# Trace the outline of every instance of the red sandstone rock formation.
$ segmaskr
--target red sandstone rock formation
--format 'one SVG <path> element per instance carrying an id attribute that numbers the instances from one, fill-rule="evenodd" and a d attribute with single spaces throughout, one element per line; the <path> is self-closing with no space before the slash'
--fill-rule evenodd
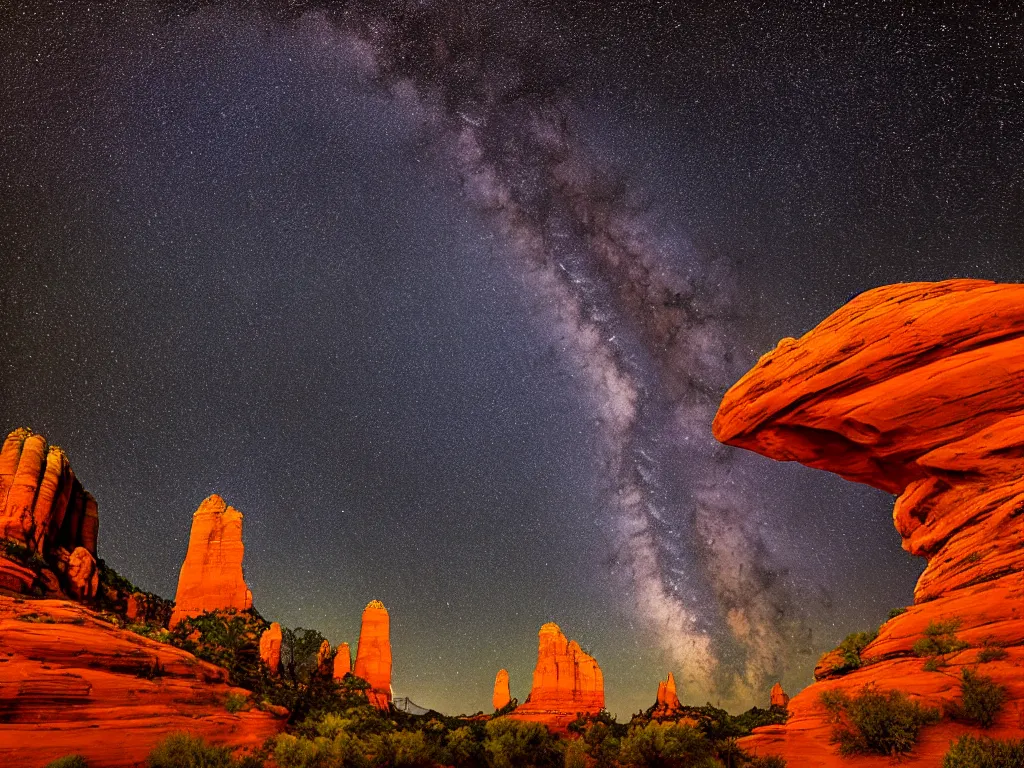
<path id="1" fill-rule="evenodd" d="M 252 607 L 252 595 L 245 583 L 242 568 L 244 549 L 242 541 L 242 513 L 230 506 L 218 495 L 214 494 L 205 499 L 193 516 L 188 550 L 180 572 L 174 610 L 170 622 L 172 627 L 182 620 L 208 611 L 225 609 L 246 610 Z"/>
<path id="2" fill-rule="evenodd" d="M 341 680 L 348 674 L 352 672 L 351 650 L 348 643 L 342 643 L 338 648 L 334 657 L 332 677 L 336 680 Z"/>
<path id="3" fill-rule="evenodd" d="M 787 708 L 790 698 L 784 691 L 780 683 L 776 682 L 773 686 L 770 692 L 770 706 L 784 709 Z"/>
<path id="4" fill-rule="evenodd" d="M 495 711 L 499 710 L 508 705 L 511 701 L 511 697 L 509 681 L 509 674 L 506 669 L 501 669 L 496 676 L 493 689 L 492 702 Z"/>
<path id="5" fill-rule="evenodd" d="M 354 671 L 355 675 L 367 681 L 372 688 L 367 692 L 371 703 L 380 709 L 387 710 L 392 700 L 391 680 L 392 658 L 389 635 L 389 615 L 382 602 L 374 599 L 366 607 L 363 613 Z"/>
<path id="6" fill-rule="evenodd" d="M 118 768 L 141 765 L 155 744 L 172 732 L 186 731 L 215 743 L 252 749 L 284 728 L 286 711 L 280 710 L 277 716 L 249 707 L 233 715 L 224 707 L 228 695 L 249 696 L 247 691 L 228 685 L 226 671 L 177 648 L 116 628 L 79 604 L 63 600 L 18 600 L 0 597 L 0 766 L 40 766 L 73 752 L 84 756 L 90 765 Z"/>
<path id="7" fill-rule="evenodd" d="M 861 652 L 862 667 L 843 676 L 834 676 L 823 659 L 821 679 L 790 700 L 788 724 L 761 729 L 743 743 L 761 754 L 779 753 L 793 765 L 809 768 L 852 764 L 837 757 L 819 700 L 821 692 L 839 689 L 855 694 L 866 685 L 901 690 L 928 706 L 942 706 L 958 696 L 960 669 L 976 667 L 1007 689 L 1009 699 L 988 735 L 999 738 L 1024 736 L 1024 680 L 1018 672 L 1024 661 L 1024 620 L 1017 610 L 1024 598 L 1024 515 L 1024 368 L 1024 285 L 999 285 L 977 279 L 887 286 L 857 296 L 799 340 L 784 339 L 726 394 L 713 426 L 717 439 L 781 460 L 793 460 L 898 494 L 893 518 L 906 550 L 929 561 L 915 589 L 915 605 L 883 625 L 877 638 Z M 947 667 L 931 673 L 911 648 L 932 621 L 959 621 L 956 636 L 971 647 L 946 657 Z M 926 729 L 906 766 L 937 766 L 950 741 L 972 728 L 945 720 Z M 979 665 L 978 649 L 987 643 L 1004 647 L 1007 657 Z M 856 766 L 887 765 L 887 758 L 857 758 Z"/>
<path id="8" fill-rule="evenodd" d="M 272 675 L 278 674 L 280 668 L 282 635 L 281 627 L 279 623 L 273 622 L 268 629 L 263 632 L 260 639 L 260 655 L 261 659 L 268 667 Z"/>
<path id="9" fill-rule="evenodd" d="M 546 623 L 539 631 L 538 661 L 534 672 L 531 692 L 525 703 L 519 706 L 509 717 L 543 723 L 554 730 L 562 730 L 580 714 L 596 714 L 604 708 L 603 674 L 595 659 L 584 652 L 576 641 L 568 641 L 556 623 Z"/>
<path id="10" fill-rule="evenodd" d="M 329 674 L 331 671 L 328 666 L 328 663 L 331 657 L 331 649 L 329 641 L 323 640 L 318 650 L 317 661 L 317 668 L 320 674 L 325 675 Z"/>
<path id="11" fill-rule="evenodd" d="M 664 718 L 669 718 L 677 716 L 681 710 L 681 704 L 678 698 L 675 681 L 673 674 L 669 672 L 667 680 L 659 682 L 656 703 L 651 716 L 657 719 Z"/>
<path id="12" fill-rule="evenodd" d="M 79 599 L 93 599 L 98 589 L 96 550 L 98 523 L 96 502 L 84 489 L 72 470 L 64 452 L 58 446 L 48 446 L 46 438 L 20 427 L 9 434 L 0 449 L 0 537 L 24 548 L 24 555 L 34 555 L 49 568 L 37 568 L 0 549 L 0 587 L 26 593 L 40 587 L 48 594 L 61 596 L 66 594 Z"/>

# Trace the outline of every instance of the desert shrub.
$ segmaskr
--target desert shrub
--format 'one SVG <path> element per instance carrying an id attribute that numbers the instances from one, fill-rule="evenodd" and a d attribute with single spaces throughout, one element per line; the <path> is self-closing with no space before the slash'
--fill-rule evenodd
<path id="1" fill-rule="evenodd" d="M 169 736 L 157 744 L 147 758 L 147 768 L 235 768 L 236 764 L 229 749 L 224 747 L 217 747 L 207 744 L 202 738 L 194 738 L 184 733 L 177 733 Z"/>
<path id="2" fill-rule="evenodd" d="M 445 739 L 445 746 L 447 753 L 446 763 L 459 768 L 484 768 L 487 764 L 487 754 L 484 748 L 485 729 L 480 723 L 457 728 L 448 732 Z"/>
<path id="3" fill-rule="evenodd" d="M 961 679 L 961 696 L 950 708 L 950 713 L 954 718 L 976 722 L 984 728 L 990 728 L 1007 699 L 1007 690 L 991 678 L 964 668 Z"/>
<path id="4" fill-rule="evenodd" d="M 366 768 L 369 764 L 367 757 L 368 747 L 356 737 L 348 733 L 342 732 L 333 738 L 319 737 L 309 738 L 286 734 L 279 735 L 273 742 L 272 754 L 275 763 L 282 768 Z"/>
<path id="5" fill-rule="evenodd" d="M 983 645 L 978 654 L 977 659 L 978 663 L 987 663 L 1002 660 L 1008 657 L 1008 651 L 1004 648 L 996 644 L 989 638 Z"/>
<path id="6" fill-rule="evenodd" d="M 253 690 L 259 687 L 264 674 L 264 665 L 259 656 L 259 639 L 269 625 L 254 609 L 239 611 L 229 609 L 206 612 L 198 616 L 188 618 L 178 624 L 170 633 L 170 643 L 203 659 L 227 669 L 232 683 Z"/>
<path id="7" fill-rule="evenodd" d="M 923 707 L 916 702 L 910 701 L 902 691 L 894 690 L 883 693 L 866 686 L 853 698 L 841 691 L 828 691 L 821 695 L 820 702 L 832 717 L 834 725 L 830 741 L 839 746 L 840 755 L 873 754 L 897 756 L 911 751 L 923 726 L 937 722 L 939 718 L 938 710 Z"/>
<path id="8" fill-rule="evenodd" d="M 1002 741 L 965 735 L 953 744 L 943 759 L 942 768 L 1019 768 L 1024 765 L 1024 741 L 1016 740 Z"/>
<path id="9" fill-rule="evenodd" d="M 621 742 L 619 761 L 621 765 L 636 768 L 719 768 L 720 764 L 715 760 L 713 744 L 701 731 L 691 726 L 652 722 L 644 726 L 633 728 Z"/>
<path id="10" fill-rule="evenodd" d="M 485 728 L 484 748 L 490 768 L 524 768 L 528 766 L 539 768 L 553 768 L 562 762 L 557 745 L 557 738 L 552 735 L 545 726 L 538 723 L 517 721 L 505 718 L 488 721 Z"/>
<path id="11" fill-rule="evenodd" d="M 959 619 L 952 619 L 945 621 L 931 621 L 924 632 L 924 637 L 913 644 L 913 650 L 918 657 L 931 657 L 942 656 L 960 651 L 968 647 L 967 643 L 957 638 L 956 631 L 959 627 L 960 623 Z"/>
<path id="12" fill-rule="evenodd" d="M 628 733 L 628 727 L 617 723 L 614 719 L 583 718 L 570 725 L 570 730 L 579 734 L 586 753 L 595 763 L 596 768 L 607 768 L 614 765 L 619 753 L 621 737 Z"/>
<path id="13" fill-rule="evenodd" d="M 371 757 L 370 764 L 376 768 L 431 768 L 435 765 L 434 750 L 427 740 L 424 733 L 420 731 L 395 731 L 374 735 L 369 742 Z"/>
<path id="14" fill-rule="evenodd" d="M 847 635 L 835 650 L 841 654 L 841 662 L 832 666 L 832 671 L 836 673 L 845 673 L 859 668 L 862 664 L 861 653 L 865 647 L 877 637 L 877 631 L 871 632 L 857 632 Z"/>
<path id="15" fill-rule="evenodd" d="M 898 607 L 890 610 L 887 616 L 887 621 L 891 620 L 907 612 L 908 608 L 904 607 Z"/>
<path id="16" fill-rule="evenodd" d="M 226 698 L 225 703 L 226 710 L 230 713 L 237 713 L 243 709 L 246 703 L 248 697 L 242 694 L 229 693 Z"/>
<path id="17" fill-rule="evenodd" d="M 588 764 L 586 746 L 582 741 L 575 739 L 571 739 L 563 741 L 563 762 L 564 768 L 587 768 Z"/>
<path id="18" fill-rule="evenodd" d="M 89 768 L 85 758 L 77 754 L 71 754 L 52 761 L 45 766 L 45 768 Z"/>
<path id="19" fill-rule="evenodd" d="M 751 758 L 747 768 L 786 768 L 787 765 L 785 759 L 777 755 L 766 755 L 768 756 L 755 757 Z"/>

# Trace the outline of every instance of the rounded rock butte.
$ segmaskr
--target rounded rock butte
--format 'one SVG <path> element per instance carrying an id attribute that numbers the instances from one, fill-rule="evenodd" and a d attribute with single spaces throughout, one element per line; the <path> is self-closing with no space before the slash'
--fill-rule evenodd
<path id="1" fill-rule="evenodd" d="M 533 675 L 533 683 L 529 698 L 507 717 L 515 719 L 542 723 L 553 730 L 562 731 L 580 714 L 596 714 L 605 708 L 603 674 L 596 660 L 584 652 L 576 641 L 568 641 L 556 623 L 546 623 L 539 629 L 538 658 Z"/>
<path id="2" fill-rule="evenodd" d="M 370 685 L 370 689 L 367 693 L 370 703 L 382 710 L 388 710 L 393 699 L 391 684 L 392 658 L 389 633 L 390 629 L 390 621 L 388 611 L 380 600 L 372 600 L 363 611 L 354 671 L 355 675 L 367 681 Z"/>
<path id="3" fill-rule="evenodd" d="M 726 394 L 713 425 L 717 439 L 783 461 L 798 461 L 898 495 L 892 517 L 905 550 L 928 560 L 916 587 L 913 607 L 885 623 L 861 655 L 862 667 L 836 677 L 824 658 L 816 682 L 790 700 L 788 724 L 760 729 L 742 743 L 759 754 L 779 754 L 799 767 L 887 765 L 888 757 L 839 758 L 829 741 L 830 726 L 818 699 L 822 692 L 839 689 L 855 695 L 867 684 L 882 690 L 898 689 L 928 706 L 942 707 L 958 697 L 961 669 L 977 669 L 1007 689 L 1008 699 L 987 735 L 997 738 L 1024 737 L 1024 620 L 1019 609 L 1024 591 L 1024 286 L 969 280 L 889 285 L 858 295 L 799 340 L 784 339 Z M 925 727 L 913 752 L 901 764 L 908 766 L 937 766 L 952 740 L 977 729 L 944 717 L 938 725 Z M 969 646 L 944 658 L 946 668 L 928 672 L 912 648 L 932 622 L 952 622 L 957 637 Z M 983 664 L 978 655 L 985 646 L 1000 646 L 1000 658 Z"/>
<path id="4" fill-rule="evenodd" d="M 332 673 L 333 679 L 338 680 L 342 679 L 348 674 L 352 672 L 352 664 L 350 647 L 348 643 L 341 643 L 337 649 L 334 657 Z"/>
<path id="5" fill-rule="evenodd" d="M 501 669 L 497 674 L 495 679 L 492 696 L 492 704 L 495 711 L 501 710 L 511 702 L 509 674 L 507 670 Z"/>

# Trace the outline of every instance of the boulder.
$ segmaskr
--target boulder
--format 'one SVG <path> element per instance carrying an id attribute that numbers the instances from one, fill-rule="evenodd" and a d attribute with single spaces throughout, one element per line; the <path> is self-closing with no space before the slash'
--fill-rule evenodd
<path id="1" fill-rule="evenodd" d="M 194 514 L 187 553 L 180 572 L 175 600 L 175 606 L 170 621 L 171 628 L 190 617 L 214 610 L 246 610 L 252 607 L 252 595 L 244 580 L 242 565 L 244 550 L 242 539 L 243 514 L 227 504 L 223 498 L 215 494 L 205 499 Z"/>
<path id="2" fill-rule="evenodd" d="M 839 765 L 835 746 L 828 743 L 831 726 L 819 700 L 823 692 L 838 690 L 854 695 L 868 685 L 883 691 L 897 688 L 924 705 L 947 709 L 960 694 L 958 680 L 964 668 L 978 671 L 1006 688 L 1007 702 L 986 735 L 1003 739 L 1024 737 L 1024 680 L 1017 671 L 1024 660 L 1024 619 L 1017 610 L 1024 596 L 1024 515 L 1024 312 L 1024 285 L 1000 285 L 977 279 L 887 286 L 860 294 L 799 340 L 784 339 L 726 394 L 713 425 L 717 439 L 784 461 L 794 460 L 897 495 L 893 518 L 905 550 L 928 560 L 916 587 L 914 606 L 883 624 L 876 639 L 860 651 L 861 667 L 839 676 L 821 667 L 818 681 L 790 700 L 787 724 L 760 729 L 742 743 L 759 754 L 779 753 L 792 764 L 810 767 Z M 940 724 L 926 727 L 906 766 L 938 766 L 951 740 L 978 728 L 944 718 Z M 944 627 L 960 648 L 934 659 L 915 651 L 915 644 Z"/>

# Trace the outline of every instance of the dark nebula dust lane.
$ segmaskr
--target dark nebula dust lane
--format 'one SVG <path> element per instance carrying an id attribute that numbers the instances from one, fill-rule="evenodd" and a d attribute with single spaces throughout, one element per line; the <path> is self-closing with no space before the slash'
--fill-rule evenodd
<path id="1" fill-rule="evenodd" d="M 170 593 L 191 507 L 214 489 L 247 514 L 247 573 L 263 613 L 350 639 L 360 604 L 378 596 L 393 609 L 397 690 L 451 712 L 484 707 L 494 670 L 505 665 L 526 686 L 537 625 L 555 619 L 589 642 L 605 669 L 610 707 L 622 714 L 648 705 L 665 667 L 674 670 L 686 697 L 739 707 L 762 702 L 772 681 L 805 685 L 815 655 L 909 599 L 919 565 L 899 551 L 886 495 L 716 445 L 709 428 L 721 394 L 777 338 L 800 334 L 857 291 L 888 281 L 966 276 L 1021 280 L 1021 67 L 1016 16 L 973 10 L 752 9 L 741 3 L 668 8 L 656 3 L 519 2 L 162 4 L 142 10 L 101 3 L 85 14 L 62 2 L 4 11 L 0 113 L 3 359 L 0 412 L 9 425 L 28 423 L 64 446 L 101 505 L 104 556 L 148 587 Z"/>

